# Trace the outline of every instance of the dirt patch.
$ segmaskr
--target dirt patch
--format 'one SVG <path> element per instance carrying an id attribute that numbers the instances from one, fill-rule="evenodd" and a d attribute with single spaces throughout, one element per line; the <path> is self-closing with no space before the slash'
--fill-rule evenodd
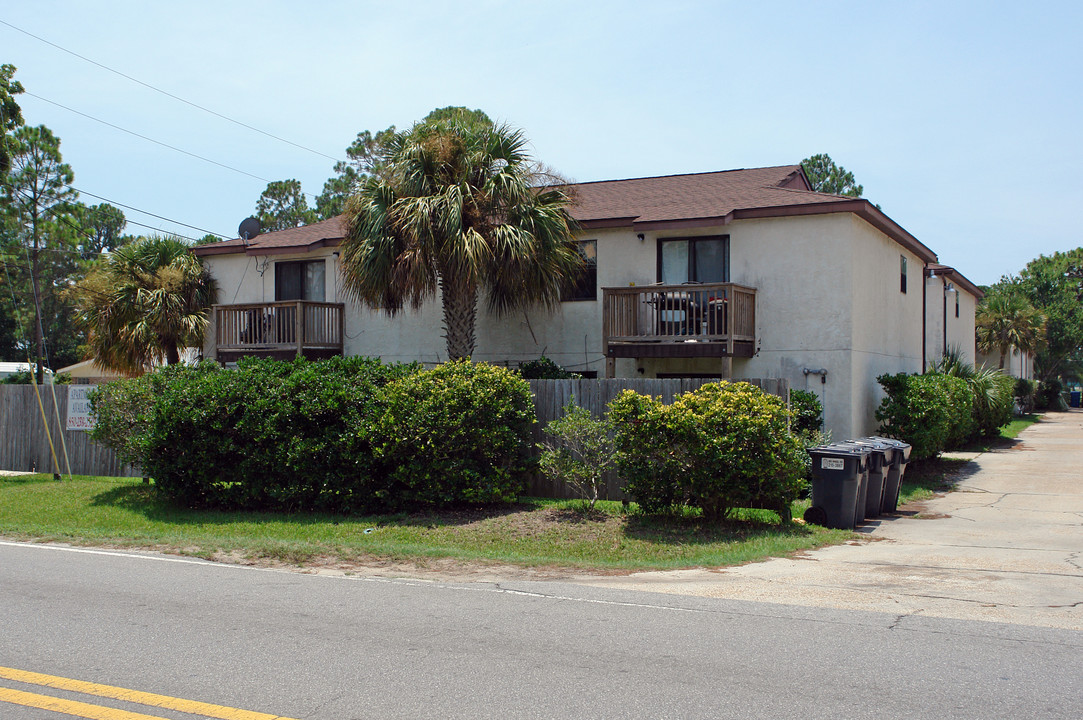
<path id="1" fill-rule="evenodd" d="M 331 556 L 317 556 L 308 559 L 301 565 L 265 557 L 247 557 L 237 552 L 218 552 L 208 559 L 228 564 L 290 571 L 304 574 L 353 575 L 361 577 L 406 578 L 440 582 L 494 582 L 512 580 L 562 580 L 585 575 L 598 576 L 629 575 L 630 571 L 588 571 L 577 568 L 545 567 L 526 567 L 497 563 L 488 563 L 450 558 L 434 558 L 415 561 L 398 561 L 374 557 L 350 559 Z"/>

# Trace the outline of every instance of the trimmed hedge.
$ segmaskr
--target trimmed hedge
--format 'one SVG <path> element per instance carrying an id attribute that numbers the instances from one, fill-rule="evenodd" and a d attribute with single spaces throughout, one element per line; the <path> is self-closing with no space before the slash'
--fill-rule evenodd
<path id="1" fill-rule="evenodd" d="M 372 433 L 381 410 L 375 398 L 381 386 L 418 370 L 415 366 L 385 365 L 374 359 L 338 357 L 318 362 L 284 362 L 246 357 L 233 371 L 208 363 L 196 367 L 180 366 L 164 369 L 147 440 L 147 471 L 164 494 L 185 505 L 229 508 L 349 510 L 365 506 L 375 467 L 372 461 Z"/>
<path id="2" fill-rule="evenodd" d="M 901 373 L 894 375 L 882 375 L 876 379 L 887 393 L 876 412 L 876 418 L 882 423 L 878 429 L 881 434 L 900 439 L 911 445 L 913 459 L 934 457 L 947 447 L 964 442 L 971 436 L 975 426 L 973 415 L 973 394 L 965 379 L 940 374 L 911 375 Z"/>
<path id="3" fill-rule="evenodd" d="M 625 480 L 625 491 L 648 513 L 664 513 L 685 504 L 701 508 L 707 521 L 718 521 L 737 507 L 765 507 L 776 510 L 784 521 L 790 520 L 790 505 L 798 496 L 804 484 L 803 445 L 787 428 L 788 412 L 782 400 L 745 383 L 713 382 L 677 398 L 671 406 L 628 389 L 610 404 L 610 418 L 616 430 L 617 463 Z"/>
<path id="4" fill-rule="evenodd" d="M 531 433 L 535 418 L 533 398 L 529 384 L 512 370 L 461 360 L 416 373 L 386 387 L 379 398 L 384 411 L 376 425 L 376 455 L 382 470 L 374 494 L 382 508 L 395 509 L 419 505 L 437 506 L 460 502 L 515 501 L 524 488 L 526 475 L 537 465 L 532 458 Z"/>
<path id="5" fill-rule="evenodd" d="M 466 362 L 450 363 L 426 372 L 417 365 L 384 365 L 375 359 L 336 357 L 328 360 L 283 362 L 246 357 L 235 370 L 225 370 L 213 363 L 166 368 L 140 379 L 110 383 L 95 401 L 104 444 L 137 456 L 164 496 L 184 506 L 242 509 L 349 511 L 398 510 L 455 503 L 515 500 L 530 469 L 533 401 L 528 384 L 513 371 Z"/>

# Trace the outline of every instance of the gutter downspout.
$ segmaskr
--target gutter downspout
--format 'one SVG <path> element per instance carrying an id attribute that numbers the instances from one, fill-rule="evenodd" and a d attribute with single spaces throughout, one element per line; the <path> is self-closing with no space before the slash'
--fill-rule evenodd
<path id="1" fill-rule="evenodd" d="M 946 277 L 942 276 L 943 294 L 943 337 L 942 354 L 947 355 L 947 319 L 948 315 L 947 310 L 947 298 L 949 291 L 948 284 Z"/>
<path id="2" fill-rule="evenodd" d="M 927 337 L 927 279 L 931 276 L 927 263 L 923 265 L 922 280 L 922 328 L 921 351 L 922 356 L 921 361 L 921 373 L 924 374 L 926 369 L 926 363 L 927 351 L 926 347 Z"/>

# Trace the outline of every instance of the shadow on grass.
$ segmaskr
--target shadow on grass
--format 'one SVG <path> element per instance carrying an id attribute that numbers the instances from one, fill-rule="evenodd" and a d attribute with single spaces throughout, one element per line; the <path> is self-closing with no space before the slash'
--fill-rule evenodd
<path id="1" fill-rule="evenodd" d="M 710 523 L 698 517 L 678 516 L 652 516 L 633 514 L 628 516 L 624 534 L 630 537 L 654 543 L 683 545 L 739 542 L 763 538 L 794 537 L 806 537 L 813 534 L 813 529 L 798 523 L 776 523 L 759 516 L 730 518 L 718 523 Z"/>
<path id="2" fill-rule="evenodd" d="M 345 522 L 379 525 L 392 525 L 423 527 L 453 526 L 462 525 L 536 509 L 536 505 L 522 503 L 465 505 L 412 513 L 395 513 L 383 515 L 321 512 L 317 511 L 290 511 L 195 509 L 179 506 L 160 495 L 154 485 L 137 484 L 120 486 L 94 495 L 90 501 L 90 505 L 115 507 L 143 515 L 149 520 L 182 524 L 283 523 L 306 525 L 339 524 Z"/>
<path id="3" fill-rule="evenodd" d="M 59 482 L 50 475 L 35 474 L 30 475 L 6 475 L 0 476 L 0 486 L 7 485 L 15 486 L 16 485 L 28 485 Z"/>

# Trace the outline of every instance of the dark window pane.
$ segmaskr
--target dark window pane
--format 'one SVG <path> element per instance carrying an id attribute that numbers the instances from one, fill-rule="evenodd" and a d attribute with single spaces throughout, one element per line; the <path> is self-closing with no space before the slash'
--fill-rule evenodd
<path id="1" fill-rule="evenodd" d="M 275 263 L 275 301 L 281 301 L 297 300 L 302 299 L 302 262 Z"/>
<path id="2" fill-rule="evenodd" d="M 275 263 L 275 301 L 306 300 L 321 302 L 325 300 L 325 260 L 315 261 L 281 262 Z"/>
<path id="3" fill-rule="evenodd" d="M 563 301 L 586 300 L 595 300 L 597 296 L 597 240 L 588 240 L 578 242 L 578 250 L 584 260 L 585 265 L 583 271 L 576 280 L 574 286 L 565 291 L 562 297 Z"/>
<path id="4" fill-rule="evenodd" d="M 729 282 L 727 240 L 723 238 L 696 240 L 694 246 L 694 280 L 705 283 L 716 282 Z"/>

